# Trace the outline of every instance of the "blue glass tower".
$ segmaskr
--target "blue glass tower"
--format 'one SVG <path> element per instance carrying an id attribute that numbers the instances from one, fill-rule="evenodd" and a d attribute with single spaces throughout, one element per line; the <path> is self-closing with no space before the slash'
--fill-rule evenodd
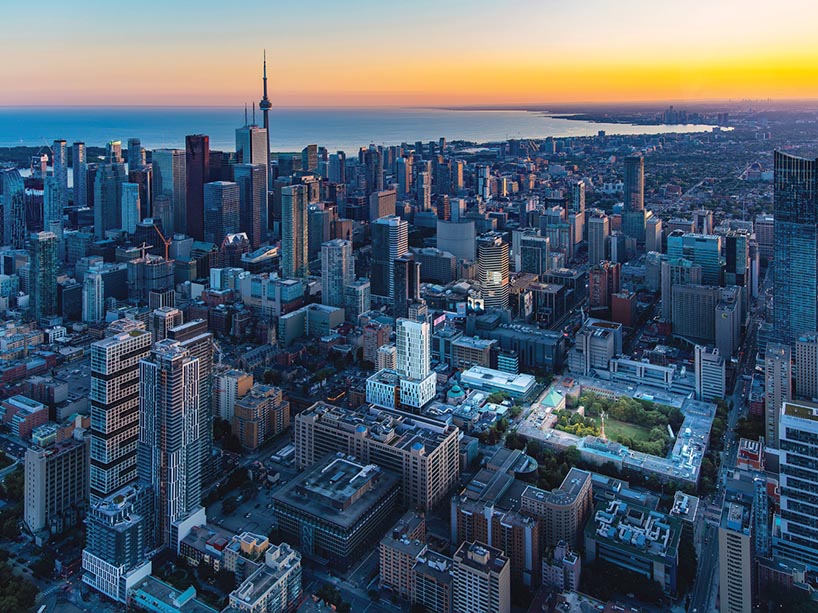
<path id="1" fill-rule="evenodd" d="M 801 334 L 815 334 L 818 326 L 817 286 L 818 282 L 818 191 L 816 184 L 818 177 L 818 160 L 805 159 L 777 151 L 774 154 L 774 326 L 777 336 L 784 342 L 791 342 Z"/>

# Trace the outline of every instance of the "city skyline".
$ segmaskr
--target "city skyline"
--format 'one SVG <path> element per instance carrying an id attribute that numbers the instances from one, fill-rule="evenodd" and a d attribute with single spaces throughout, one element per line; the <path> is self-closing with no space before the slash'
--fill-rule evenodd
<path id="1" fill-rule="evenodd" d="M 0 106 L 54 105 L 221 106 L 257 101 L 262 50 L 267 48 L 271 101 L 277 107 L 557 104 L 742 99 L 802 99 L 818 97 L 818 51 L 812 42 L 810 25 L 818 15 L 818 8 L 803 0 L 788 3 L 788 12 L 769 4 L 695 1 L 670 16 L 664 4 L 632 0 L 609 6 L 600 0 L 574 5 L 548 6 L 526 0 L 505 3 L 421 2 L 399 10 L 367 1 L 353 6 L 322 1 L 309 9 L 292 6 L 277 9 L 253 0 L 241 10 L 211 2 L 202 3 L 196 15 L 150 0 L 124 24 L 115 13 L 95 10 L 96 2 L 90 2 L 80 21 L 74 8 L 47 0 L 36 13 L 9 6 L 10 20 L 20 26 L 8 32 L 3 44 L 8 55 L 28 44 L 24 36 L 36 30 L 50 45 L 26 53 L 27 62 L 5 64 L 2 80 L 16 84 L 0 94 Z M 135 62 L 132 45 L 123 41 L 142 42 Z M 227 49 L 218 40 L 230 40 Z"/>

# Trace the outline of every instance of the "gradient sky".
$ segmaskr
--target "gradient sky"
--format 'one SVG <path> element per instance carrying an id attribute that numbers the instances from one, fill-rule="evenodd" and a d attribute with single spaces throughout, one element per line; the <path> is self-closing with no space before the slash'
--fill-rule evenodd
<path id="1" fill-rule="evenodd" d="M 813 0 L 506 0 L 313 0 L 306 2 L 275 0 L 145 0 L 123 3 L 99 0 L 40 0 L 34 3 L 15 2 L 3 7 L 3 35 L 0 39 L 0 105 L 234 105 L 259 99 L 262 48 L 267 48 L 271 98 L 276 106 L 462 105 L 768 98 L 818 98 L 818 3 Z"/>

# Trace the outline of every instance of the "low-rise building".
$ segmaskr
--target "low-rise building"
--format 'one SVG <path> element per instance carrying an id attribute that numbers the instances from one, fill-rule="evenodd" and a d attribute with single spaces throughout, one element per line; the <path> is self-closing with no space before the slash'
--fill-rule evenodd
<path id="1" fill-rule="evenodd" d="M 286 543 L 271 547 L 265 553 L 264 563 L 229 595 L 229 605 L 221 613 L 282 613 L 294 610 L 302 593 L 302 570 L 300 553 Z"/>
<path id="2" fill-rule="evenodd" d="M 282 487 L 273 494 L 275 518 L 282 535 L 299 546 L 302 553 L 311 558 L 347 567 L 376 542 L 384 527 L 384 523 L 396 508 L 400 489 L 398 476 L 375 465 L 363 465 L 350 456 L 329 456 Z"/>
<path id="3" fill-rule="evenodd" d="M 136 609 L 158 613 L 219 613 L 216 609 L 212 608 L 196 598 L 197 594 L 196 590 L 192 585 L 183 591 L 178 590 L 172 586 L 152 576 L 148 576 L 128 589 L 128 604 Z"/>
<path id="4" fill-rule="evenodd" d="M 514 399 L 524 401 L 532 395 L 536 386 L 536 379 L 533 375 L 525 374 L 513 374 L 480 366 L 473 366 L 461 374 L 461 385 L 471 389 L 477 389 L 491 393 L 498 392 L 504 392 Z"/>
<path id="5" fill-rule="evenodd" d="M 584 531 L 585 541 L 585 562 L 593 562 L 598 559 L 623 568 L 658 584 L 667 594 L 675 594 L 677 587 L 678 547 L 681 534 L 681 521 L 672 516 L 618 500 L 597 503 L 594 516 L 588 521 Z"/>

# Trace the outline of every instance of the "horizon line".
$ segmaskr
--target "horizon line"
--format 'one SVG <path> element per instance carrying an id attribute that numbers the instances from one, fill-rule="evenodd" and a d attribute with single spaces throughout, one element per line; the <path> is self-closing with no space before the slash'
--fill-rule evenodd
<path id="1" fill-rule="evenodd" d="M 390 109 L 483 110 L 498 110 L 543 111 L 545 107 L 604 107 L 617 106 L 622 107 L 635 106 L 687 104 L 724 104 L 783 103 L 818 103 L 818 97 L 806 98 L 788 97 L 780 98 L 768 97 L 766 98 L 721 98 L 632 100 L 628 101 L 591 101 L 569 102 L 546 101 L 538 102 L 514 102 L 475 104 L 450 104 L 440 103 L 418 104 L 393 104 L 389 103 L 377 104 L 300 104 L 274 105 L 272 110 L 279 109 Z M 233 104 L 140 104 L 125 103 L 53 104 L 0 104 L 0 109 L 27 109 L 82 108 L 116 108 L 221 109 L 243 108 L 244 102 Z"/>

